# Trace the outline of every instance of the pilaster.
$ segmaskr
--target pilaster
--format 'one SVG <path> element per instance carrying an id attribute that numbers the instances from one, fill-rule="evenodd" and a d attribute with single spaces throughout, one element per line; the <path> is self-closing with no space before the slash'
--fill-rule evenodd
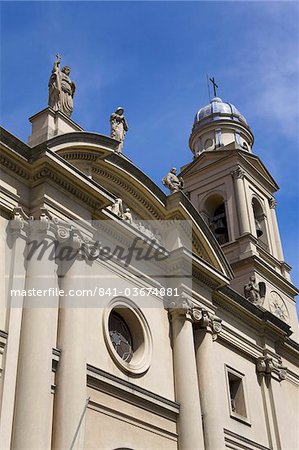
<path id="1" fill-rule="evenodd" d="M 280 359 L 275 357 L 266 349 L 262 357 L 257 358 L 256 365 L 256 370 L 261 390 L 264 407 L 267 430 L 268 435 L 269 447 L 274 450 L 282 450 L 282 446 L 275 402 L 274 400 L 273 387 L 272 383 L 284 381 L 287 377 L 287 368 L 282 365 Z"/>

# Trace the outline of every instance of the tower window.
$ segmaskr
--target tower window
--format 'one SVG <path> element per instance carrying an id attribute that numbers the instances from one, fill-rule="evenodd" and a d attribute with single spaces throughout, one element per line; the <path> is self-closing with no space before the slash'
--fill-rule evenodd
<path id="1" fill-rule="evenodd" d="M 215 209 L 214 214 L 212 220 L 212 224 L 211 228 L 214 233 L 217 240 L 220 245 L 225 243 L 228 242 L 228 234 L 226 217 L 225 210 L 225 206 L 223 202 L 222 204 Z"/>
<path id="2" fill-rule="evenodd" d="M 226 212 L 224 200 L 224 196 L 219 193 L 213 193 L 205 200 L 203 205 L 199 208 L 201 213 L 205 216 L 206 220 L 208 223 L 219 244 L 221 245 L 229 241 L 228 229 L 227 222 Z"/>
<path id="3" fill-rule="evenodd" d="M 244 375 L 226 366 L 226 370 L 228 389 L 229 405 L 230 413 L 231 417 L 247 422 L 248 422 L 248 417 L 246 405 L 245 392 L 244 379 Z"/>
<path id="4" fill-rule="evenodd" d="M 266 229 L 265 216 L 261 205 L 257 199 L 253 197 L 252 204 L 253 212 L 254 216 L 255 228 L 255 233 L 260 245 L 266 250 L 270 249 L 269 248 Z"/>

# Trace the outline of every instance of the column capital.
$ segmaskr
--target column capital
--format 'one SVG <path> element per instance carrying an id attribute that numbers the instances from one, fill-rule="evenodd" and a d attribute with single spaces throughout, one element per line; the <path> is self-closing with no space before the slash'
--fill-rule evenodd
<path id="1" fill-rule="evenodd" d="M 287 377 L 287 367 L 283 366 L 281 358 L 275 358 L 266 352 L 263 356 L 257 358 L 256 363 L 256 370 L 257 374 L 264 377 L 269 379 L 273 377 L 278 377 L 279 381 L 285 380 Z"/>
<path id="2" fill-rule="evenodd" d="M 196 308 L 192 308 L 192 312 L 191 313 L 193 321 L 194 322 L 196 327 L 200 329 L 204 329 L 212 334 L 213 340 L 216 340 L 219 334 L 222 330 L 222 320 L 215 315 L 204 309 L 195 307 Z"/>
<path id="3" fill-rule="evenodd" d="M 245 175 L 245 171 L 240 167 L 242 166 L 237 166 L 237 168 L 231 172 L 232 177 L 235 179 L 243 179 Z"/>
<path id="4" fill-rule="evenodd" d="M 165 308 L 168 309 L 169 314 L 171 319 L 175 317 L 182 316 L 191 321 L 193 321 L 192 310 L 193 312 L 193 303 L 187 296 L 183 295 L 181 295 L 181 296 L 174 299 L 173 298 L 166 300 L 165 304 Z"/>
<path id="5" fill-rule="evenodd" d="M 13 211 L 13 219 L 10 221 L 9 226 L 10 231 L 15 235 L 20 235 L 24 231 L 25 235 L 28 227 L 29 216 L 27 216 L 21 207 L 15 207 Z"/>
<path id="6" fill-rule="evenodd" d="M 275 209 L 277 205 L 277 200 L 273 197 L 272 196 L 269 200 L 269 205 L 270 209 Z"/>

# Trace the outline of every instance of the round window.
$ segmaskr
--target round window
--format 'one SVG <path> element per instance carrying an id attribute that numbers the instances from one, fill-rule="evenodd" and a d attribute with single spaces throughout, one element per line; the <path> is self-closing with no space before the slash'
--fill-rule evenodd
<path id="1" fill-rule="evenodd" d="M 109 333 L 111 341 L 116 352 L 124 361 L 129 362 L 131 361 L 133 354 L 133 343 L 131 334 L 129 329 L 126 323 L 120 315 L 113 311 L 112 311 L 109 317 L 109 323 L 108 325 L 109 329 Z"/>
<path id="2" fill-rule="evenodd" d="M 140 375 L 147 371 L 150 365 L 152 350 L 152 338 L 148 324 L 142 312 L 131 300 L 122 298 L 114 298 L 104 311 L 103 318 L 103 329 L 105 342 L 111 357 L 121 370 L 136 375 Z"/>

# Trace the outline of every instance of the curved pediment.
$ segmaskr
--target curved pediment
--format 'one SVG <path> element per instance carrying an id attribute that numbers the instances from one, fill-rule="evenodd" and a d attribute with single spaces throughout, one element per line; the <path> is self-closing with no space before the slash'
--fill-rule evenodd
<path id="1" fill-rule="evenodd" d="M 201 270 L 213 271 L 228 279 L 232 277 L 232 271 L 223 253 L 210 229 L 185 195 L 180 192 L 167 196 L 151 179 L 140 170 L 125 156 L 116 152 L 118 142 L 111 138 L 93 133 L 75 132 L 58 136 L 33 148 L 27 164 L 27 170 L 33 174 L 28 177 L 33 180 L 37 168 L 45 177 L 49 171 L 57 176 L 51 178 L 52 182 L 58 182 L 58 174 L 66 172 L 70 183 L 72 178 L 77 187 L 77 191 L 72 188 L 72 195 L 77 196 L 76 192 L 84 189 L 85 203 L 88 204 L 87 196 L 94 199 L 99 195 L 94 191 L 100 188 L 105 193 L 107 206 L 107 199 L 121 198 L 125 206 L 129 207 L 136 219 L 143 221 L 157 221 L 172 220 L 187 221 L 192 224 L 192 250 L 198 266 L 202 265 Z M 95 218 L 103 218 L 102 210 L 95 208 Z M 65 177 L 64 190 L 68 186 Z M 47 173 L 45 173 L 43 167 L 47 167 Z M 40 176 L 38 182 L 43 182 Z M 74 170 L 70 170 L 73 165 Z"/>

